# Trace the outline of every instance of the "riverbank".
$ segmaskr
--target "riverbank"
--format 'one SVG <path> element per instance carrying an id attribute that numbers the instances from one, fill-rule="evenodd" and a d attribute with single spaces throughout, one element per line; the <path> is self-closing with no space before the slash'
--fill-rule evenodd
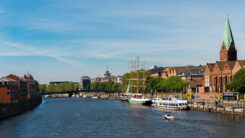
<path id="1" fill-rule="evenodd" d="M 17 102 L 5 103 L 0 103 L 0 120 L 13 116 L 17 115 L 34 108 L 42 102 L 42 97 L 40 96 L 36 97 L 31 99 L 18 101 Z"/>

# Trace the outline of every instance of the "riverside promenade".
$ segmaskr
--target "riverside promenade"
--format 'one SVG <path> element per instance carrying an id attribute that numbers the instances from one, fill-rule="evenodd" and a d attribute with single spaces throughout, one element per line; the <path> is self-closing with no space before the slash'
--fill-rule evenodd
<path id="1" fill-rule="evenodd" d="M 188 100 L 189 102 L 190 109 L 193 110 L 209 112 L 222 113 L 230 114 L 245 115 L 245 107 L 244 100 L 236 101 L 220 101 L 211 99 L 205 100 L 198 99 L 194 99 L 192 100 Z"/>

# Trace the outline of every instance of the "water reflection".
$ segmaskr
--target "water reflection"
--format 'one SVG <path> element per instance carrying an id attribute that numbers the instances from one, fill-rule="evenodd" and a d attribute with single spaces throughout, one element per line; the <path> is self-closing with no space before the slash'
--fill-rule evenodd
<path id="1" fill-rule="evenodd" d="M 175 121 L 170 121 L 162 120 L 162 116 L 169 110 L 162 110 L 145 106 L 132 105 L 118 101 L 111 100 L 91 99 L 67 98 L 47 98 L 39 107 L 34 109 L 34 110 L 13 118 L 8 119 L 0 122 L 0 131 L 1 137 L 243 137 L 245 133 L 242 129 L 245 127 L 244 118 L 240 116 L 192 111 L 170 111 L 175 117 Z"/>

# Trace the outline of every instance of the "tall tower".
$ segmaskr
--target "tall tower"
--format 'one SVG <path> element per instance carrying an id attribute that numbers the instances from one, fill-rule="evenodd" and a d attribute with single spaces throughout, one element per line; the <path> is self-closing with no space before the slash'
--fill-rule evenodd
<path id="1" fill-rule="evenodd" d="M 234 41 L 230 25 L 228 17 L 226 17 L 226 22 L 224 32 L 223 40 L 222 45 L 220 51 L 220 61 L 233 61 L 237 60 L 237 50 L 236 50 Z"/>

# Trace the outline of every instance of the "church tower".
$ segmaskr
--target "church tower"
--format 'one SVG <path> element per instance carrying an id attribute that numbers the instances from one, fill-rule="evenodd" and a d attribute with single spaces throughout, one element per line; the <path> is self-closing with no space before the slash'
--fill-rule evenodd
<path id="1" fill-rule="evenodd" d="M 220 51 L 220 61 L 233 61 L 237 60 L 237 50 L 236 50 L 234 41 L 230 25 L 228 17 L 226 17 L 226 22 L 224 32 L 223 40 L 222 45 Z"/>

